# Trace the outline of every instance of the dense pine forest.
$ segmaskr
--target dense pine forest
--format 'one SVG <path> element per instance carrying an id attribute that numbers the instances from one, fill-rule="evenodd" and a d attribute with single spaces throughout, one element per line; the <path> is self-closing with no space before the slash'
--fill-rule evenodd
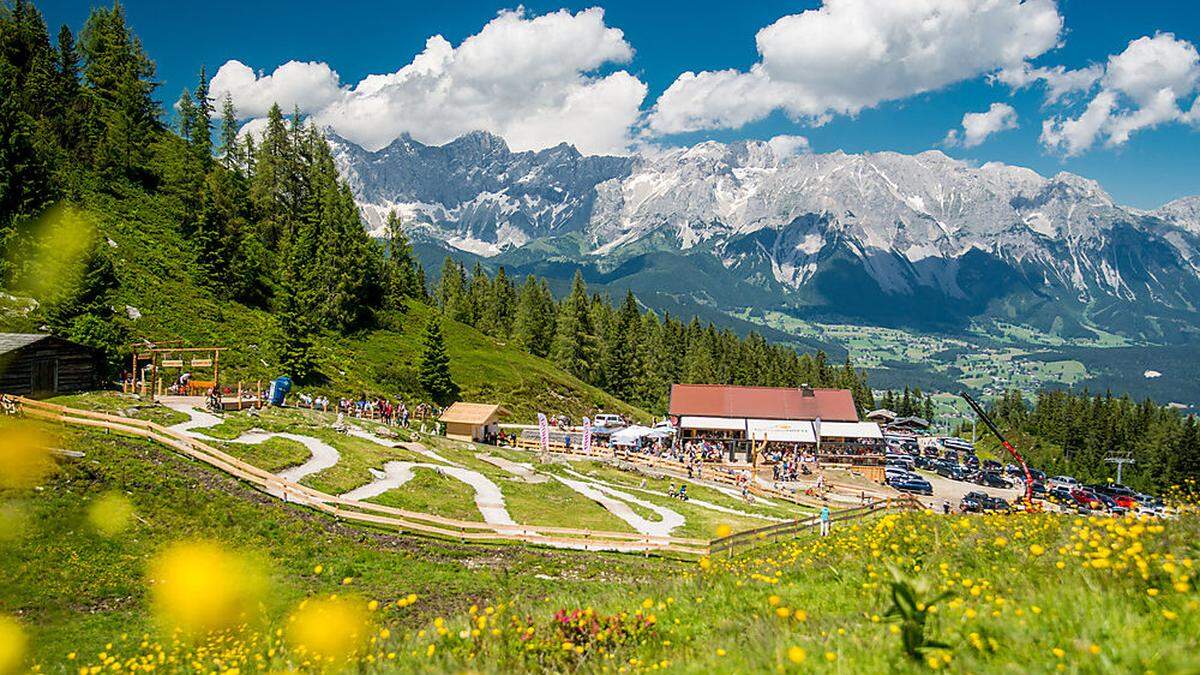
<path id="1" fill-rule="evenodd" d="M 1030 404 L 1019 391 L 1011 391 L 995 401 L 994 411 L 997 421 L 1016 435 L 1013 439 L 1031 462 L 1049 473 L 1066 473 L 1085 481 L 1102 482 L 1115 475 L 1115 466 L 1106 459 L 1120 457 L 1132 459 L 1136 462 L 1124 468 L 1125 483 L 1148 489 L 1162 489 L 1177 485 L 1190 492 L 1195 490 L 1195 481 L 1200 475 L 1200 429 L 1195 418 L 1155 404 L 1149 400 L 1137 402 L 1126 396 L 1102 395 L 1086 392 L 1076 393 L 1060 390 L 1045 390 Z"/>

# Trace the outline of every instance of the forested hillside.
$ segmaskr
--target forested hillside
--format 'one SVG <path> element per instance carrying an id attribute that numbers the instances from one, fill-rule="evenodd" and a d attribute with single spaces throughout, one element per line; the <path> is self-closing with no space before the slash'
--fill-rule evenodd
<path id="1" fill-rule="evenodd" d="M 1175 486 L 1194 493 L 1200 472 L 1200 429 L 1194 417 L 1183 416 L 1168 408 L 1158 406 L 1148 399 L 1137 403 L 1129 397 L 1050 390 L 1041 392 L 1031 405 L 1019 391 L 1012 391 L 996 400 L 994 410 L 996 421 L 1016 435 L 1012 439 L 1030 462 L 1051 474 L 1070 474 L 1085 482 L 1103 482 L 1115 475 L 1115 465 L 1105 460 L 1118 457 L 1133 459 L 1123 470 L 1125 483 L 1144 489 L 1163 490 Z M 998 446 L 989 436 L 984 443 Z"/>
<path id="2" fill-rule="evenodd" d="M 582 412 L 595 407 L 623 408 L 614 398 L 660 412 L 674 381 L 850 387 L 863 407 L 872 403 L 864 374 L 826 360 L 702 324 L 651 314 L 630 294 L 616 307 L 609 298 L 589 293 L 580 278 L 566 297 L 555 300 L 543 279 L 527 278 L 519 288 L 500 271 L 495 278 L 448 263 L 432 290 L 398 219 L 391 217 L 384 240 L 370 239 L 348 188 L 338 177 L 325 138 L 315 126 L 274 106 L 262 135 L 240 134 L 231 101 L 212 101 L 204 68 L 199 69 L 195 86 L 182 92 L 169 115 L 156 100 L 155 67 L 128 26 L 121 6 L 95 10 L 77 37 L 64 25 L 53 42 L 37 8 L 22 0 L 1 14 L 0 197 L 4 328 L 11 330 L 49 329 L 104 350 L 118 373 L 133 341 L 172 339 L 230 347 L 226 381 L 290 374 L 302 384 L 339 394 L 361 393 L 443 399 L 455 392 L 440 386 L 435 393 L 421 369 L 432 339 L 446 342 L 451 375 L 464 396 L 494 397 L 518 411 Z M 438 314 L 444 318 L 444 337 L 425 338 Z"/>

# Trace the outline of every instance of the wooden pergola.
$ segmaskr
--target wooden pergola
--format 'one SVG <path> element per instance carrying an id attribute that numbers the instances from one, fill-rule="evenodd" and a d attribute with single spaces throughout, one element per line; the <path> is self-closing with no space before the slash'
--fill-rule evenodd
<path id="1" fill-rule="evenodd" d="M 135 345 L 131 356 L 132 374 L 130 389 L 143 395 L 161 396 L 164 388 L 163 371 L 177 369 L 182 373 L 197 369 L 211 369 L 211 380 L 189 379 L 186 391 L 180 391 L 180 395 L 199 395 L 211 388 L 220 392 L 220 353 L 228 348 L 222 347 L 184 347 L 181 340 L 155 343 L 143 343 Z M 149 369 L 149 379 L 145 376 Z"/>

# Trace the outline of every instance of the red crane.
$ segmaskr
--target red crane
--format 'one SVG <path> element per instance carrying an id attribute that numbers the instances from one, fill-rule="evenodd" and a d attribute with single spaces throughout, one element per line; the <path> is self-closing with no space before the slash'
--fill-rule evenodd
<path id="1" fill-rule="evenodd" d="M 960 396 L 965 400 L 1020 466 L 1025 476 L 1025 503 L 1032 506 L 1033 502 L 1032 478 L 1029 468 L 1021 455 L 1011 443 L 1005 438 L 996 425 L 984 411 L 978 402 L 966 392 L 960 392 Z"/>

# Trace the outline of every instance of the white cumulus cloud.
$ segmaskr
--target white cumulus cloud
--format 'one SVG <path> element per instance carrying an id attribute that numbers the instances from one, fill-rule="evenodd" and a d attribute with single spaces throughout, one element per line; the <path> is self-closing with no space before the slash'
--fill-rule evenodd
<path id="1" fill-rule="evenodd" d="M 1064 22 L 1052 0 L 825 0 L 820 8 L 786 16 L 757 32 L 756 41 L 761 60 L 746 70 L 685 72 L 661 95 L 649 117 L 650 131 L 663 134 L 740 126 L 781 110 L 794 119 L 820 123 L 837 114 L 853 114 L 886 101 L 898 100 L 986 74 L 1022 69 L 1025 62 L 1057 46 Z"/>
<path id="2" fill-rule="evenodd" d="M 1010 105 L 1003 103 L 993 103 L 987 111 L 966 113 L 961 120 L 962 130 L 953 129 L 947 134 L 944 144 L 949 146 L 960 145 L 967 147 L 973 147 L 979 145 L 992 135 L 1001 131 L 1018 128 L 1018 116 L 1016 110 Z"/>
<path id="3" fill-rule="evenodd" d="M 272 105 L 277 103 L 287 115 L 296 107 L 304 111 L 316 110 L 333 102 L 343 95 L 337 73 L 324 63 L 291 61 L 279 66 L 270 74 L 257 74 L 248 66 L 237 60 L 230 60 L 221 66 L 211 80 L 210 89 L 215 100 L 219 101 L 228 93 L 232 98 L 240 114 L 244 117 L 261 117 L 266 115 Z"/>
<path id="4" fill-rule="evenodd" d="M 405 133 L 424 143 L 441 144 L 473 130 L 487 130 L 504 138 L 514 150 L 539 149 L 567 142 L 586 154 L 627 152 L 647 89 L 644 83 L 624 70 L 601 74 L 596 71 L 611 64 L 630 62 L 634 52 L 621 30 L 605 25 L 603 9 L 594 8 L 572 13 L 566 10 L 531 17 L 522 9 L 503 12 L 456 47 L 439 34 L 429 38 L 423 51 L 395 72 L 370 75 L 351 86 L 343 84 L 326 64 L 289 62 L 269 75 L 256 74 L 241 62 L 228 61 L 213 78 L 213 93 L 218 98 L 229 92 L 243 117 L 261 117 L 275 100 L 287 111 L 291 104 L 340 135 L 369 149 L 379 149 Z"/>
<path id="5" fill-rule="evenodd" d="M 1079 69 L 1068 69 L 1061 65 L 1050 67 L 1034 67 L 1024 62 L 1020 67 L 1002 70 L 995 75 L 996 80 L 1014 89 L 1021 89 L 1039 82 L 1046 84 L 1046 105 L 1055 104 L 1071 94 L 1090 91 L 1104 74 L 1104 66 L 1095 63 Z"/>
<path id="6" fill-rule="evenodd" d="M 781 159 L 808 152 L 810 148 L 809 139 L 803 136 L 783 134 L 775 136 L 769 139 L 766 144 L 772 151 L 776 158 Z"/>
<path id="7" fill-rule="evenodd" d="M 1195 122 L 1199 103 L 1193 97 L 1200 88 L 1200 55 L 1194 45 L 1169 33 L 1160 33 L 1131 41 L 1123 52 L 1109 57 L 1100 80 L 1100 89 L 1077 117 L 1058 117 L 1044 121 L 1041 139 L 1046 147 L 1069 156 L 1081 154 L 1100 142 L 1110 147 L 1123 145 L 1137 131 L 1172 122 Z"/>

